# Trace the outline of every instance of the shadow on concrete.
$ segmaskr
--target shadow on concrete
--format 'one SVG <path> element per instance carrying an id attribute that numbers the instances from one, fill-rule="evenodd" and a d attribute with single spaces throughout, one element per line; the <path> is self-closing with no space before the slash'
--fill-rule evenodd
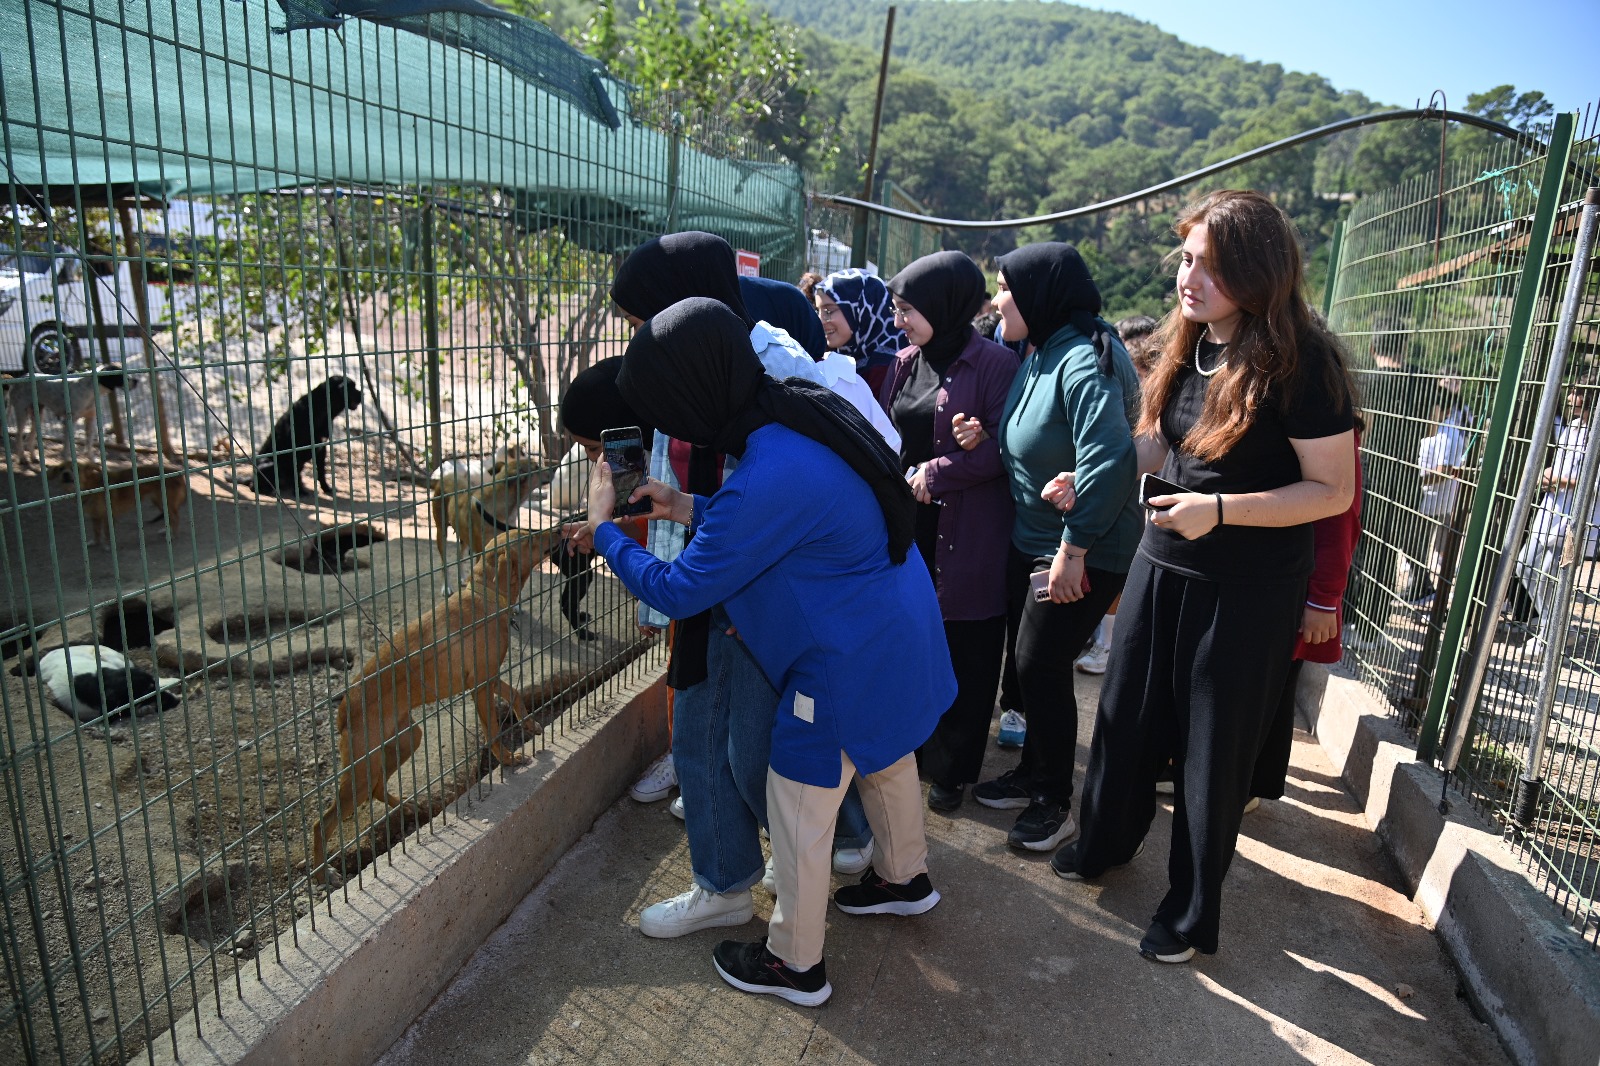
<path id="1" fill-rule="evenodd" d="M 1248 818 L 1228 886 L 1220 953 L 1170 968 L 1141 960 L 1135 945 L 1164 890 L 1171 813 L 1159 812 L 1142 857 L 1091 885 L 1062 882 L 1039 856 L 1007 849 L 1003 838 L 1016 813 L 965 805 L 952 817 L 929 815 L 930 863 L 944 902 L 921 918 L 853 918 L 830 911 L 827 956 L 833 999 L 812 1011 L 728 989 L 709 966 L 710 949 L 722 938 L 759 938 L 772 902 L 758 887 L 754 922 L 666 941 L 645 939 L 635 928 L 640 909 L 689 886 L 688 856 L 680 823 L 661 805 L 619 800 L 467 964 L 454 982 L 380 1060 L 384 1065 L 497 1063 L 826 1062 L 896 1064 L 943 1062 L 1377 1063 L 1504 1062 L 1494 1035 L 1456 998 L 1456 977 L 1416 908 L 1392 886 L 1395 877 L 1347 795 L 1338 804 L 1269 803 Z M 1294 778 L 1319 784 L 1332 778 L 1319 747 L 1301 737 L 1296 745 Z M 1015 757 L 991 750 L 988 773 L 1007 768 Z M 1085 741 L 1094 700 L 1083 701 Z"/>

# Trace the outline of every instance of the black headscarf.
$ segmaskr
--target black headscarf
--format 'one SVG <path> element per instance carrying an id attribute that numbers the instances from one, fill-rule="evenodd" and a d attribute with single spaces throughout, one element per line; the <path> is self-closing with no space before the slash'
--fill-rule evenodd
<path id="1" fill-rule="evenodd" d="M 719 452 L 742 457 L 751 432 L 775 421 L 832 449 L 867 483 L 877 499 L 887 524 L 889 557 L 896 565 L 904 562 L 913 539 L 915 504 L 896 457 L 879 434 L 851 404 L 822 386 L 795 378 L 779 383 L 767 376 L 738 317 L 711 299 L 691 298 L 655 315 L 631 339 L 617 383 L 625 399 L 651 424 L 672 437 Z"/>
<path id="2" fill-rule="evenodd" d="M 973 334 L 972 320 L 986 298 L 986 280 L 980 268 L 964 252 L 944 251 L 918 258 L 887 282 L 890 292 L 911 305 L 928 321 L 933 330 L 933 337 L 920 348 L 921 355 L 934 369 L 940 372 L 958 357 Z"/>
<path id="3" fill-rule="evenodd" d="M 626 402 L 615 384 L 623 362 L 622 356 L 614 356 L 597 362 L 574 377 L 560 398 L 560 421 L 567 431 L 592 441 L 599 441 L 606 429 L 639 425 L 647 448 L 652 440 L 652 430 Z"/>
<path id="4" fill-rule="evenodd" d="M 1059 331 L 1070 324 L 1090 339 L 1095 349 L 1099 368 L 1106 376 L 1113 373 L 1113 340 L 1115 333 L 1109 325 L 1098 317 L 1102 307 L 1101 295 L 1082 257 L 1073 245 L 1061 242 L 1045 242 L 1025 246 L 1001 257 L 995 262 L 1010 291 L 1014 303 L 1029 331 L 1028 338 L 1036 347 L 1042 347 Z"/>
<path id="5" fill-rule="evenodd" d="M 612 300 L 625 312 L 645 321 L 681 300 L 691 297 L 709 297 L 722 302 L 744 323 L 747 332 L 756 325 L 743 302 L 738 279 L 736 257 L 733 248 L 720 237 L 704 231 L 688 231 L 667 235 L 645 242 L 628 255 L 619 269 L 611 290 Z"/>

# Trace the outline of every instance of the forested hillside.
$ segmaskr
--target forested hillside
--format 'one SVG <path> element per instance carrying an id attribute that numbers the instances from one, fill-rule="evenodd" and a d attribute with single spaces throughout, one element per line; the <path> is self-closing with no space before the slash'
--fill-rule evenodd
<path id="1" fill-rule="evenodd" d="M 1299 131 L 1386 106 L 1355 93 L 1337 93 L 1325 79 L 1192 46 L 1155 26 L 1121 15 L 1035 0 L 914 0 L 899 3 L 879 154 L 880 172 L 921 199 L 933 214 L 967 218 L 1019 217 L 1077 207 L 1141 188 Z M 1246 185 L 1268 191 L 1296 218 L 1312 255 L 1312 283 L 1322 284 L 1324 247 L 1344 194 L 1380 188 L 1437 165 L 1438 124 L 1404 123 L 1341 135 L 1231 172 L 1211 185 Z M 793 0 L 763 0 L 774 13 L 807 29 L 801 40 L 813 78 L 812 116 L 836 123 L 837 153 L 816 160 L 821 189 L 855 191 L 864 159 L 887 4 L 824 5 Z M 995 254 L 1028 239 L 1065 239 L 1080 243 L 1099 276 L 1111 311 L 1161 311 L 1169 278 L 1159 259 L 1171 245 L 1171 212 L 1184 195 L 1160 203 L 1056 227 L 949 235 L 974 254 Z M 1541 117 L 1548 109 L 1540 96 L 1499 89 L 1468 104 L 1513 123 Z"/>
<path id="2" fill-rule="evenodd" d="M 906 0 L 898 8 L 878 158 L 880 175 L 900 185 L 936 215 L 970 219 L 1022 217 L 1081 206 L 1140 189 L 1314 126 L 1412 101 L 1377 102 L 1335 89 L 1323 78 L 1196 47 L 1157 27 L 1126 16 L 1040 0 Z M 804 162 L 818 189 L 856 194 L 861 189 L 887 3 L 881 0 L 844 4 L 789 0 L 499 0 L 509 8 L 542 19 L 648 91 L 667 90 L 696 110 L 743 122 L 747 136 Z M 1227 172 L 1209 186 L 1240 185 L 1268 191 L 1294 217 L 1306 241 L 1314 292 L 1325 277 L 1326 242 L 1343 202 L 1353 195 L 1436 170 L 1439 146 L 1438 123 L 1406 122 L 1354 131 Z M 947 232 L 944 241 L 985 259 L 1029 240 L 1062 239 L 1078 243 L 1097 274 L 1111 313 L 1162 311 L 1171 280 L 1160 259 L 1172 245 L 1171 214 L 1198 186 L 1156 202 L 1049 228 Z M 1463 107 L 1517 125 L 1547 121 L 1550 109 L 1540 94 L 1499 86 L 1466 101 Z M 1451 153 L 1480 148 L 1488 134 L 1452 129 Z"/>

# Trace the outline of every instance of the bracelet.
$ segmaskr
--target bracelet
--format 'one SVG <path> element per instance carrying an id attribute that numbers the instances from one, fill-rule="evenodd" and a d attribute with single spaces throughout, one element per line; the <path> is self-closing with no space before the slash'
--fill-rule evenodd
<path id="1" fill-rule="evenodd" d="M 686 528 L 692 531 L 694 519 L 694 511 L 695 499 L 694 494 L 688 494 L 689 506 L 689 511 L 688 518 L 685 524 Z"/>
<path id="2" fill-rule="evenodd" d="M 1074 554 L 1065 550 L 1065 544 L 1058 550 L 1061 555 L 1070 560 L 1080 560 L 1086 557 L 1087 552 L 1080 554 Z"/>
<path id="3" fill-rule="evenodd" d="M 1218 528 L 1224 524 L 1223 498 L 1219 492 L 1214 495 L 1216 501 L 1217 515 L 1217 523 Z"/>

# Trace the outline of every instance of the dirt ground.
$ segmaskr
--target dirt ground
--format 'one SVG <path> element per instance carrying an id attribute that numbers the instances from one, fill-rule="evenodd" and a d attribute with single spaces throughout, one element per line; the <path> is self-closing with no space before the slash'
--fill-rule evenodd
<path id="1" fill-rule="evenodd" d="M 2 967 L 13 1003 L 25 997 L 31 1008 L 0 1026 L 0 1062 L 121 1062 L 155 1038 L 212 983 L 231 984 L 236 969 L 271 960 L 273 939 L 326 892 L 303 874 L 312 825 L 331 796 L 339 765 L 331 715 L 352 668 L 442 596 L 443 565 L 433 543 L 426 494 L 365 404 L 347 418 L 349 436 L 332 448 L 334 496 L 293 502 L 261 497 L 232 480 L 240 471 L 219 451 L 216 463 L 189 462 L 189 499 L 170 527 L 123 516 L 113 548 L 87 545 L 76 498 L 46 495 L 42 478 L 23 470 L 0 470 L 9 498 L 0 501 L 0 573 L 5 577 L 3 704 L 6 827 L 0 831 L 0 905 L 6 909 Z M 524 592 L 502 678 L 535 697 L 542 726 L 557 729 L 581 696 L 651 646 L 639 641 L 630 597 L 602 567 L 584 602 L 594 639 L 580 640 L 557 607 L 561 576 L 548 564 Z M 107 607 L 156 631 L 130 643 L 129 659 L 162 675 L 185 677 L 181 704 L 165 713 L 81 725 L 43 696 L 37 679 L 11 673 L 28 658 L 18 634 L 34 628 L 37 648 L 96 639 Z M 493 785 L 493 768 L 471 700 L 461 697 L 418 714 L 426 741 L 390 786 L 415 804 L 405 817 L 369 811 L 343 826 L 344 869 L 353 872 L 428 817 Z M 274 383 L 207 375 L 208 402 L 184 405 L 171 381 L 167 400 L 186 443 L 215 440 L 204 424 L 226 411 L 239 440 L 264 437 L 271 417 L 315 375 L 360 369 L 331 359 Z M 458 454 L 496 434 L 483 415 L 497 394 L 462 385 L 475 402 L 445 411 Z M 538 493 L 516 524 L 543 529 L 558 520 Z M 319 554 L 317 535 L 332 526 L 351 531 L 338 549 Z M 415 407 L 397 410 L 386 386 L 389 415 L 405 426 L 419 422 Z M 127 421 L 137 440 L 154 440 L 134 403 Z M 47 462 L 64 458 L 59 440 L 47 447 Z M 512 744 L 537 738 L 512 730 Z M 262 403 L 266 388 L 283 395 Z"/>

